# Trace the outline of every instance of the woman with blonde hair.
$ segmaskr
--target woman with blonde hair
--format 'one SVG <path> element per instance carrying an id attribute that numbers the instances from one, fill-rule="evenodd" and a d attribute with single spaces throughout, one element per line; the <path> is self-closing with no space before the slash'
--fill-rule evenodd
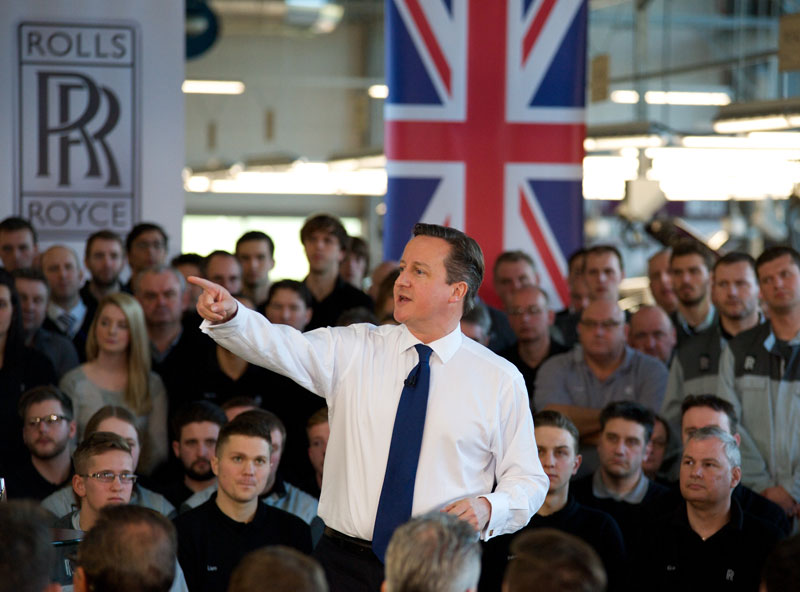
<path id="1" fill-rule="evenodd" d="M 90 328 L 86 346 L 87 362 L 67 373 L 61 380 L 60 387 L 73 401 L 78 429 L 78 438 L 81 439 L 88 420 L 97 410 L 106 405 L 121 405 L 127 407 L 136 417 L 136 425 L 143 437 L 139 472 L 149 474 L 167 455 L 167 401 L 165 389 L 160 377 L 150 370 L 151 359 L 143 312 L 138 302 L 130 295 L 120 292 L 108 295 L 101 300 Z"/>

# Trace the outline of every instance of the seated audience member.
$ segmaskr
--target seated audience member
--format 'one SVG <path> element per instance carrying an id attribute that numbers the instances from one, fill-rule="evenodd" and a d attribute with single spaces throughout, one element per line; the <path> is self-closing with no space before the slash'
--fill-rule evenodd
<path id="1" fill-rule="evenodd" d="M 313 559 L 291 548 L 279 545 L 258 549 L 247 554 L 239 563 L 232 573 L 227 592 L 328 592 L 329 588 L 322 567 Z"/>
<path id="2" fill-rule="evenodd" d="M 740 442 L 737 417 L 733 406 L 728 402 L 713 395 L 691 395 L 684 400 L 682 405 L 681 432 L 681 442 L 684 447 L 692 434 L 702 427 L 715 426 L 731 434 L 737 442 Z M 743 510 L 766 522 L 770 523 L 778 527 L 786 534 L 790 534 L 792 524 L 780 506 L 740 483 L 733 490 L 732 496 L 739 504 Z M 671 491 L 675 506 L 683 502 L 679 497 L 680 490 L 674 487 Z"/>
<path id="3" fill-rule="evenodd" d="M 568 495 L 570 478 L 576 473 L 582 458 L 577 452 L 579 437 L 577 429 L 564 415 L 554 411 L 543 411 L 534 416 L 535 434 L 539 457 L 543 468 L 551 481 L 545 502 L 528 524 L 518 533 L 495 537 L 484 544 L 480 591 L 499 590 L 508 561 L 510 546 L 515 537 L 524 532 L 552 528 L 575 535 L 589 544 L 602 559 L 609 581 L 609 590 L 618 590 L 624 588 L 625 548 L 621 532 L 615 521 L 604 512 L 583 506 Z"/>
<path id="4" fill-rule="evenodd" d="M 598 466 L 592 445 L 597 442 L 600 430 L 600 416 L 602 408 L 615 401 L 634 401 L 655 412 L 660 408 L 667 377 L 667 370 L 663 363 L 626 345 L 627 328 L 622 312 L 614 300 L 594 300 L 583 310 L 579 325 L 580 345 L 568 352 L 554 356 L 543 363 L 536 378 L 534 407 L 538 410 L 552 409 L 567 415 L 580 430 L 584 470 L 592 471 Z"/>
<path id="5" fill-rule="evenodd" d="M 168 236 L 162 227 L 157 224 L 144 222 L 134 226 L 126 237 L 126 249 L 127 259 L 131 274 L 129 281 L 122 289 L 129 293 L 134 293 L 133 286 L 139 273 L 146 269 L 164 265 L 168 248 Z"/>
<path id="6" fill-rule="evenodd" d="M 180 272 L 185 279 L 191 276 L 202 277 L 204 257 L 196 253 L 183 253 L 173 258 L 170 262 L 170 266 Z M 184 313 L 194 313 L 196 308 L 197 301 L 202 291 L 198 286 L 191 285 L 184 281 L 186 288 L 186 292 L 183 304 L 183 309 Z"/>
<path id="7" fill-rule="evenodd" d="M 79 295 L 83 277 L 82 267 L 78 256 L 73 249 L 62 245 L 56 245 L 47 249 L 41 256 L 41 267 L 49 287 L 49 299 L 46 318 L 43 325 L 46 329 L 63 334 L 72 341 L 81 361 L 86 359 L 86 345 L 90 328 L 96 309 L 83 301 Z"/>
<path id="8" fill-rule="evenodd" d="M 580 248 L 571 254 L 568 260 L 568 271 L 567 282 L 569 290 L 569 300 L 566 307 L 555 314 L 553 326 L 553 336 L 568 349 L 578 342 L 577 327 L 581 312 L 589 303 L 588 287 L 583 274 L 586 249 Z"/>
<path id="9" fill-rule="evenodd" d="M 311 550 L 310 529 L 300 518 L 258 502 L 258 496 L 265 488 L 270 470 L 270 434 L 257 412 L 246 412 L 224 426 L 220 432 L 212 467 L 218 481 L 218 489 L 215 495 L 202 505 L 179 516 L 175 521 L 178 534 L 178 557 L 191 592 L 217 591 L 225 589 L 235 566 L 247 552 L 269 544 L 284 544 L 309 554 Z"/>
<path id="10" fill-rule="evenodd" d="M 15 469 L 18 463 L 27 461 L 29 453 L 18 436 L 23 428 L 17 410 L 19 398 L 22 393 L 36 386 L 56 383 L 56 375 L 50 360 L 43 354 L 24 345 L 24 335 L 21 309 L 13 278 L 10 273 L 0 269 L 0 395 L 0 452 L 0 466 Z"/>
<path id="11" fill-rule="evenodd" d="M 461 318 L 460 325 L 463 334 L 484 346 L 488 348 L 491 330 L 491 319 L 488 312 L 487 306 L 482 303 L 478 303 L 466 314 Z"/>
<path id="12" fill-rule="evenodd" d="M 663 510 L 663 505 L 667 492 L 665 487 L 648 479 L 643 473 L 642 462 L 647 455 L 654 425 L 654 414 L 640 404 L 627 401 L 618 401 L 610 404 L 603 409 L 600 416 L 601 433 L 597 445 L 600 467 L 592 474 L 576 480 L 570 488 L 578 502 L 590 507 L 604 511 L 612 516 L 620 527 L 628 549 L 635 549 L 640 539 L 643 518 Z"/>
<path id="13" fill-rule="evenodd" d="M 108 506 L 101 510 L 94 526 L 86 535 L 79 546 L 73 582 L 75 592 L 167 592 L 172 590 L 177 577 L 176 560 L 177 545 L 175 529 L 168 520 L 156 512 L 136 506 Z"/>
<path id="14" fill-rule="evenodd" d="M 272 284 L 270 288 L 264 305 L 262 309 L 265 315 L 272 323 L 288 325 L 300 331 L 304 331 L 311 319 L 312 313 L 312 297 L 304 283 L 293 280 L 282 280 Z"/>
<path id="15" fill-rule="evenodd" d="M 48 519 L 45 512 L 32 502 L 20 501 L 11 501 L 7 503 L 0 503 L 0 532 L 3 540 L 0 546 L 0 592 L 59 592 L 62 586 L 50 580 L 57 559 L 55 549 L 52 544 L 52 533 L 46 525 Z"/>
<path id="16" fill-rule="evenodd" d="M 513 345 L 498 354 L 507 359 L 517 367 L 523 376 L 531 404 L 533 409 L 536 377 L 543 362 L 555 355 L 565 353 L 568 349 L 550 337 L 550 329 L 553 322 L 554 314 L 548 307 L 548 298 L 546 293 L 535 285 L 525 285 L 508 295 L 506 301 L 506 312 L 516 339 Z"/>
<path id="17" fill-rule="evenodd" d="M 42 325 L 46 317 L 49 294 L 49 288 L 43 274 L 38 270 L 30 268 L 26 268 L 13 271 L 15 286 L 19 296 L 24 334 L 25 345 L 34 349 L 47 356 L 54 366 L 58 378 L 79 365 L 79 358 L 74 345 L 67 337 L 57 332 L 46 330 Z"/>
<path id="18" fill-rule="evenodd" d="M 382 592 L 402 592 L 412 590 L 416 592 L 465 592 L 477 590 L 481 566 L 481 553 L 477 534 L 470 524 L 450 514 L 439 512 L 432 512 L 412 519 L 395 530 L 387 547 L 385 567 L 385 580 L 381 588 Z"/>
<path id="19" fill-rule="evenodd" d="M 502 592 L 604 592 L 606 588 L 606 575 L 597 553 L 587 544 L 575 536 L 553 529 L 543 529 L 523 533 L 512 542 L 510 560 L 503 583 Z"/>
<path id="20" fill-rule="evenodd" d="M 282 479 L 279 472 L 281 457 L 286 440 L 286 434 L 284 426 L 277 416 L 270 412 L 258 409 L 249 413 L 250 421 L 262 421 L 265 429 L 269 431 L 271 438 L 270 468 L 265 489 L 258 495 L 262 502 L 268 505 L 288 512 L 304 520 L 312 528 L 312 541 L 316 542 L 322 534 L 324 525 L 317 515 L 318 501 L 308 494 Z M 182 512 L 197 507 L 208 500 L 218 490 L 215 481 L 212 485 L 194 494 L 186 500 L 181 508 Z"/>
<path id="21" fill-rule="evenodd" d="M 655 420 L 653 432 L 650 441 L 650 450 L 648 455 L 644 460 L 642 464 L 642 468 L 645 474 L 649 479 L 660 482 L 664 482 L 668 481 L 667 473 L 672 465 L 674 458 L 667 457 L 666 453 L 670 449 L 671 431 L 667 423 L 662 417 L 655 415 L 653 420 Z"/>
<path id="22" fill-rule="evenodd" d="M 716 324 L 716 311 L 710 297 L 710 272 L 713 264 L 712 255 L 704 245 L 694 240 L 685 240 L 675 245 L 670 256 L 670 272 L 674 289 L 678 299 L 678 305 L 672 319 L 676 329 L 679 347 L 689 338 L 705 331 Z"/>
<path id="23" fill-rule="evenodd" d="M 493 286 L 504 310 L 487 307 L 492 323 L 492 332 L 490 336 L 490 349 L 498 353 L 512 346 L 515 341 L 514 333 L 507 317 L 508 299 L 511 293 L 525 286 L 538 286 L 540 279 L 531 256 L 523 251 L 519 250 L 502 252 L 496 259 L 493 268 Z"/>
<path id="24" fill-rule="evenodd" d="M 232 294 L 239 294 L 242 290 L 242 270 L 241 265 L 237 258 L 232 254 L 226 251 L 216 250 L 211 253 L 204 259 L 203 272 L 203 277 L 226 288 Z"/>
<path id="25" fill-rule="evenodd" d="M 94 526 L 101 508 L 110 504 L 129 504 L 133 485 L 136 479 L 130 447 L 121 436 L 108 432 L 96 432 L 82 441 L 73 454 L 75 473 L 72 480 L 72 488 L 78 503 L 78 509 L 62 516 L 53 523 L 53 527 L 88 531 Z"/>
<path id="26" fill-rule="evenodd" d="M 345 229 L 338 218 L 325 214 L 320 214 L 308 218 L 301 230 L 300 235 L 309 265 L 309 273 L 303 282 L 312 294 L 312 304 L 313 314 L 307 329 L 329 326 L 334 326 L 341 313 L 348 309 L 362 306 L 371 309 L 375 308 L 372 299 L 359 289 L 355 288 L 343 280 L 339 274 L 339 266 L 344 257 L 349 238 Z"/>
<path id="27" fill-rule="evenodd" d="M 759 592 L 778 592 L 794 589 L 800 581 L 800 533 L 778 542 L 767 558 L 764 566 Z"/>
<path id="28" fill-rule="evenodd" d="M 122 290 L 120 275 L 125 265 L 124 248 L 122 238 L 114 232 L 109 230 L 100 230 L 89 236 L 86 242 L 84 260 L 86 267 L 90 274 L 90 279 L 86 281 L 80 291 L 80 296 L 89 308 L 95 309 L 99 301 L 107 295 Z"/>
<path id="29" fill-rule="evenodd" d="M 369 287 L 366 291 L 376 304 L 378 301 L 378 291 L 385 278 L 397 269 L 398 265 L 398 262 L 391 260 L 384 260 L 374 268 L 370 276 Z M 376 307 L 376 314 L 378 311 L 377 306 Z"/>
<path id="30" fill-rule="evenodd" d="M 670 260 L 672 252 L 670 248 L 666 248 L 657 252 L 648 259 L 648 270 L 649 288 L 654 300 L 657 305 L 669 315 L 673 315 L 677 311 L 678 305 L 678 299 L 672 284 L 672 277 L 670 273 Z"/>
<path id="31" fill-rule="evenodd" d="M 137 426 L 143 435 L 140 471 L 147 475 L 167 457 L 167 400 L 164 385 L 160 377 L 150 370 L 150 358 L 143 311 L 136 299 L 126 293 L 118 292 L 105 297 L 99 304 L 96 316 L 92 323 L 86 348 L 88 361 L 65 375 L 60 382 L 60 387 L 72 399 L 80 438 L 89 419 L 97 410 L 106 405 L 125 405 L 137 415 Z"/>
<path id="32" fill-rule="evenodd" d="M 37 236 L 36 230 L 28 220 L 18 217 L 8 217 L 0 222 L 0 258 L 6 271 L 10 273 L 16 270 L 34 267 L 38 257 Z"/>
<path id="33" fill-rule="evenodd" d="M 400 270 L 396 268 L 383 278 L 377 289 L 377 293 L 375 309 L 377 319 L 379 324 L 398 324 L 394 318 L 394 285 L 400 274 Z"/>
<path id="34" fill-rule="evenodd" d="M 630 320 L 629 339 L 629 345 L 639 351 L 661 360 L 665 365 L 669 366 L 676 343 L 676 333 L 671 321 L 665 312 L 659 307 L 647 305 L 643 305 L 632 316 Z"/>
<path id="35" fill-rule="evenodd" d="M 205 388 L 197 372 L 198 360 L 205 359 L 214 348 L 197 328 L 184 325 L 182 320 L 187 284 L 181 272 L 171 267 L 160 266 L 141 270 L 133 287 L 135 296 L 142 307 L 149 341 L 153 369 L 162 379 L 168 394 L 170 414 L 190 401 L 202 399 Z"/>
<path id="36" fill-rule="evenodd" d="M 126 407 L 112 406 L 106 406 L 97 411 L 87 423 L 84 439 L 97 432 L 108 432 L 121 436 L 130 449 L 133 462 L 133 470 L 136 471 L 141 451 L 141 438 L 136 426 L 136 418 Z M 134 483 L 130 496 L 130 504 L 150 508 L 170 518 L 175 515 L 175 509 L 164 496 L 144 487 L 139 483 Z M 68 486 L 57 491 L 43 500 L 42 506 L 56 516 L 63 516 L 77 509 L 71 487 Z"/>
<path id="37" fill-rule="evenodd" d="M 269 273 L 274 267 L 274 243 L 271 237 L 262 231 L 247 231 L 237 240 L 234 253 L 242 268 L 242 293 L 255 303 L 258 310 L 263 309 L 263 305 L 266 300 L 270 285 Z"/>
<path id="38" fill-rule="evenodd" d="M 313 414 L 308 420 L 306 428 L 308 441 L 308 457 L 314 470 L 316 488 L 310 492 L 316 497 L 319 498 L 322 483 L 324 462 L 330 431 L 327 408 L 322 408 Z"/>
<path id="39" fill-rule="evenodd" d="M 188 404 L 176 413 L 172 420 L 172 451 L 177 462 L 168 462 L 153 476 L 153 480 L 159 482 L 158 490 L 177 508 L 193 495 L 212 487 L 217 481 L 211 469 L 211 462 L 220 429 L 228 421 L 224 411 L 213 403 L 205 401 L 196 401 Z"/>
<path id="40" fill-rule="evenodd" d="M 48 385 L 34 388 L 23 394 L 19 402 L 19 414 L 23 421 L 22 438 L 25 445 L 30 452 L 28 462 L 19 464 L 15 470 L 7 470 L 4 475 L 9 498 L 26 498 L 42 500 L 71 481 L 72 469 L 69 445 L 76 432 L 71 400 L 56 387 Z"/>
<path id="41" fill-rule="evenodd" d="M 638 576 L 635 581 L 648 583 L 648 589 L 668 591 L 681 590 L 728 590 L 755 591 L 759 587 L 762 566 L 769 552 L 782 536 L 778 528 L 761 521 L 742 511 L 738 503 L 731 499 L 731 493 L 741 479 L 741 457 L 738 444 L 731 434 L 715 426 L 699 428 L 688 440 L 683 453 L 680 472 L 680 490 L 685 502 L 675 512 L 656 519 L 646 529 L 634 563 Z"/>
<path id="42" fill-rule="evenodd" d="M 228 421 L 230 421 L 240 414 L 250 410 L 259 409 L 258 403 L 253 399 L 249 397 L 235 397 L 230 399 L 221 405 L 221 408 L 224 412 Z"/>
<path id="43" fill-rule="evenodd" d="M 369 250 L 368 245 L 361 237 L 349 237 L 348 245 L 343 258 L 339 266 L 339 273 L 343 280 L 354 287 L 360 290 L 364 290 L 364 281 L 366 273 L 369 268 Z"/>

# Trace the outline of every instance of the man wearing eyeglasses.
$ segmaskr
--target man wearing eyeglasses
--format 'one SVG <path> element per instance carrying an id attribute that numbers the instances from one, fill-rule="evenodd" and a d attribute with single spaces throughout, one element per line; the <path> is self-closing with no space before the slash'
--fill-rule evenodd
<path id="1" fill-rule="evenodd" d="M 668 374 L 667 367 L 657 359 L 635 350 L 626 344 L 628 329 L 624 321 L 624 315 L 614 300 L 599 299 L 592 302 L 584 309 L 578 327 L 580 345 L 569 352 L 555 356 L 543 364 L 537 377 L 535 406 L 537 410 L 552 409 L 567 415 L 578 428 L 581 436 L 581 451 L 587 471 L 595 470 L 597 463 L 594 447 L 600 435 L 600 413 L 602 408 L 614 401 L 634 401 L 655 412 L 659 409 L 664 395 Z"/>
<path id="2" fill-rule="evenodd" d="M 72 466 L 68 444 L 75 434 L 76 428 L 71 400 L 56 387 L 47 385 L 34 388 L 23 394 L 19 401 L 18 410 L 23 422 L 22 439 L 31 455 L 2 470 L 6 479 L 9 498 L 24 498 L 35 499 L 40 501 L 66 484 L 72 477 Z"/>
<path id="3" fill-rule="evenodd" d="M 136 478 L 130 447 L 122 437 L 108 432 L 95 432 L 78 445 L 73 455 L 73 460 L 75 471 L 72 481 L 73 490 L 79 502 L 79 509 L 58 519 L 53 525 L 56 528 L 66 528 L 85 531 L 90 530 L 97 520 L 100 510 L 107 505 L 128 504 Z"/>
<path id="4" fill-rule="evenodd" d="M 525 285 L 509 293 L 506 302 L 506 311 L 511 326 L 517 340 L 512 346 L 502 351 L 500 355 L 514 364 L 523 375 L 531 404 L 533 405 L 536 377 L 543 362 L 553 356 L 565 352 L 569 349 L 550 338 L 550 328 L 553 324 L 555 315 L 549 308 L 547 294 L 536 285 Z"/>

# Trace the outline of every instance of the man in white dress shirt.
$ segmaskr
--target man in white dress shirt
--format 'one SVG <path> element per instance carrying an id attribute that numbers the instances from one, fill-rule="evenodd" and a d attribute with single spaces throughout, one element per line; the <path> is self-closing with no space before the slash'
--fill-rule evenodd
<path id="1" fill-rule="evenodd" d="M 470 309 L 483 276 L 483 257 L 477 242 L 455 229 L 418 223 L 400 261 L 400 275 L 394 286 L 394 317 L 401 325 L 376 326 L 364 324 L 301 333 L 287 326 L 272 325 L 260 315 L 240 306 L 224 288 L 196 277 L 189 280 L 205 289 L 198 302 L 198 311 L 204 319 L 203 330 L 228 349 L 250 361 L 291 377 L 305 388 L 327 399 L 331 431 L 327 450 L 319 513 L 328 527 L 315 552 L 325 568 L 333 590 L 378 590 L 382 579 L 382 565 L 370 548 L 403 384 L 419 360 L 415 345 L 425 344 L 431 348 L 429 396 L 413 493 L 412 516 L 435 510 L 447 511 L 470 523 L 483 539 L 521 529 L 540 506 L 548 490 L 548 480 L 539 463 L 523 376 L 510 363 L 462 335 L 459 325 L 462 314 Z"/>

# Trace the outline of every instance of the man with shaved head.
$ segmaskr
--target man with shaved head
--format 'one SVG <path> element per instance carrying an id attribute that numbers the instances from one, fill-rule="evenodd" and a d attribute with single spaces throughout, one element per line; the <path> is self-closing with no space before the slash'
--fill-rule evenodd
<path id="1" fill-rule="evenodd" d="M 667 365 L 669 365 L 676 342 L 676 331 L 665 311 L 656 306 L 644 305 L 630 318 L 629 345 L 635 349 L 659 359 Z"/>

